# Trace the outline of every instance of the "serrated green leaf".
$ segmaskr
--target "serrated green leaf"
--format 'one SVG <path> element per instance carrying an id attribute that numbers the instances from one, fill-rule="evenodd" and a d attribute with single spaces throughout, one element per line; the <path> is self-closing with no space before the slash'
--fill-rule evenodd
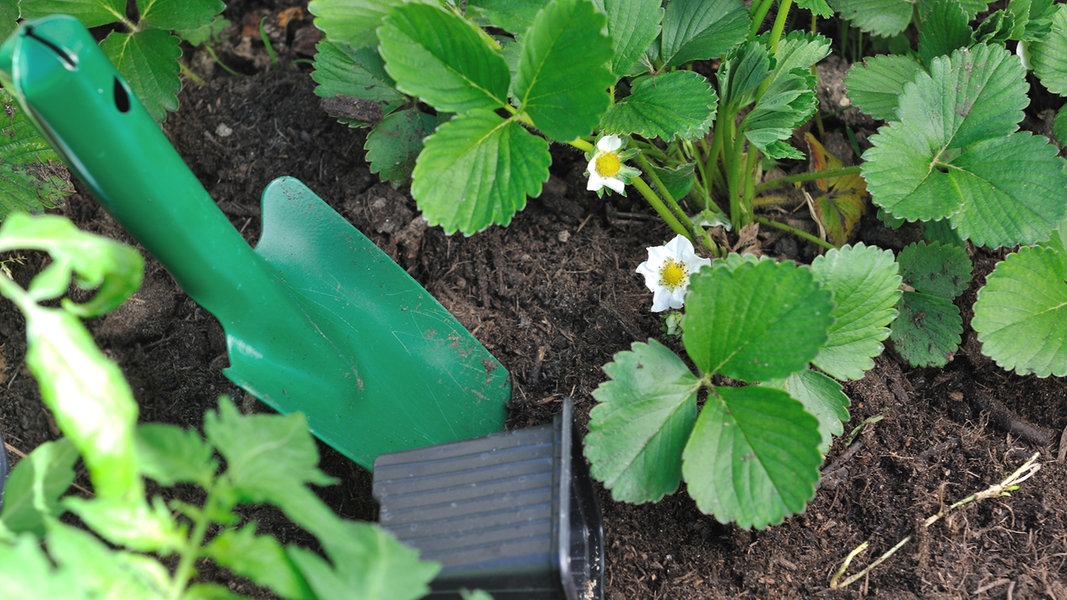
<path id="1" fill-rule="evenodd" d="M 468 0 L 467 5 L 469 9 L 475 9 L 486 16 L 492 24 L 514 34 L 524 34 L 531 25 L 536 15 L 551 0 L 526 0 L 522 2 L 516 2 L 512 0 Z"/>
<path id="2" fill-rule="evenodd" d="M 551 159 L 546 140 L 533 135 L 516 122 L 503 119 L 490 111 L 475 111 L 461 115 L 442 125 L 427 139 L 413 171 L 412 194 L 430 225 L 441 225 L 448 234 L 458 230 L 469 236 L 493 224 L 506 225 L 525 205 L 527 197 L 535 197 L 540 194 L 542 183 L 548 178 Z"/>
<path id="3" fill-rule="evenodd" d="M 247 502 L 268 502 L 280 505 L 293 488 L 309 483 L 323 485 L 333 483 L 333 479 L 318 469 L 318 451 L 302 413 L 285 415 L 265 414 L 241 415 L 229 399 L 224 397 L 220 399 L 218 410 L 205 413 L 204 433 L 226 461 L 225 477 L 240 500 Z"/>
<path id="4" fill-rule="evenodd" d="M 65 14 L 76 17 L 87 27 L 94 27 L 117 22 L 125 19 L 126 0 L 94 0 L 90 2 L 83 0 L 20 0 L 19 5 L 22 19 L 34 19 L 55 14 Z"/>
<path id="5" fill-rule="evenodd" d="M 507 105 L 507 93 L 510 76 L 504 59 L 490 47 L 479 30 L 463 18 L 436 7 L 419 4 L 409 4 L 392 9 L 378 32 L 380 41 L 379 50 L 385 62 L 385 70 L 392 77 L 400 91 L 420 98 L 440 111 L 457 112 L 478 109 L 496 110 Z"/>
<path id="6" fill-rule="evenodd" d="M 813 363 L 832 377 L 843 380 L 861 378 L 865 371 L 873 367 L 873 358 L 883 351 L 882 341 L 891 333 L 888 326 L 897 314 L 896 306 L 901 296 L 899 288 L 902 279 L 891 251 L 858 244 L 829 251 L 812 262 L 811 269 L 817 281 L 832 293 L 834 320 L 828 331 L 828 340 L 820 349 Z"/>
<path id="7" fill-rule="evenodd" d="M 748 141 L 758 148 L 770 158 L 779 159 L 789 158 L 794 159 L 805 158 L 801 152 L 785 142 L 792 136 L 794 130 L 809 119 L 815 113 L 816 103 L 814 87 L 816 81 L 809 71 L 802 69 L 795 70 L 775 77 L 762 95 L 758 99 L 753 109 L 743 119 L 740 127 Z"/>
<path id="8" fill-rule="evenodd" d="M 968 18 L 959 2 L 955 0 L 927 0 L 928 13 L 923 20 L 918 44 L 919 54 L 924 64 L 929 65 L 935 57 L 949 54 L 958 48 L 963 48 L 968 46 L 974 41 Z"/>
<path id="9" fill-rule="evenodd" d="M 218 469 L 218 464 L 214 457 L 214 449 L 201 438 L 195 431 L 164 423 L 151 423 L 137 426 L 137 449 L 141 473 L 167 487 L 179 483 L 195 483 L 207 489 Z"/>
<path id="10" fill-rule="evenodd" d="M 366 523 L 339 520 L 332 534 L 336 541 L 329 563 L 316 553 L 297 546 L 290 546 L 285 549 L 319 598 L 387 598 L 391 600 L 416 600 L 430 592 L 429 583 L 441 569 L 437 563 L 418 560 L 418 551 L 402 544 L 381 527 Z"/>
<path id="11" fill-rule="evenodd" d="M 914 3 L 900 0 L 829 0 L 830 5 L 844 18 L 852 22 L 856 27 L 880 37 L 892 37 L 902 32 L 911 23 Z"/>
<path id="12" fill-rule="evenodd" d="M 279 541 L 274 537 L 256 534 L 256 524 L 250 524 L 239 529 L 226 529 L 210 540 L 203 548 L 203 554 L 238 575 L 250 579 L 258 584 L 269 588 L 283 598 L 290 599 L 311 599 L 316 597 Z"/>
<path id="13" fill-rule="evenodd" d="M 690 139 L 704 136 L 714 119 L 717 106 L 717 97 L 706 78 L 692 71 L 675 71 L 660 75 L 644 76 L 633 80 L 631 94 L 611 106 L 601 122 L 601 129 L 606 133 L 637 134 L 649 139 L 658 138 L 669 141 L 681 138 Z"/>
<path id="14" fill-rule="evenodd" d="M 971 324 L 977 333 L 983 352 L 995 360 L 998 365 L 1021 375 L 1034 374 L 1040 377 L 1067 375 L 1067 268 L 1062 250 L 1048 247 L 1026 247 L 1010 255 L 996 267 L 986 280 L 986 285 L 979 291 Z"/>
<path id="15" fill-rule="evenodd" d="M 732 269 L 724 268 L 703 269 L 693 274 L 686 300 L 683 340 L 687 352 L 702 373 L 716 373 L 748 381 L 759 381 L 781 378 L 806 367 L 827 340 L 827 331 L 833 320 L 830 293 L 816 282 L 811 272 L 792 263 L 765 260 L 757 263 L 742 263 Z M 788 338 L 788 345 L 780 342 Z"/>
<path id="16" fill-rule="evenodd" d="M 705 403 L 683 455 L 683 473 L 688 489 L 701 511 L 724 523 L 733 522 L 744 528 L 761 528 L 780 522 L 787 516 L 801 512 L 814 495 L 821 455 L 818 450 L 821 439 L 816 418 L 807 413 L 799 402 L 780 390 L 761 387 L 725 388 L 715 388 Z"/>
<path id="17" fill-rule="evenodd" d="M 1055 94 L 1061 95 L 1067 95 L 1067 5 L 1060 5 L 1053 16 L 1051 30 L 1042 40 L 1032 42 L 1029 46 L 1030 61 L 1035 73 L 1043 85 Z"/>
<path id="18" fill-rule="evenodd" d="M 134 551 L 151 552 L 165 555 L 187 547 L 187 532 L 178 524 L 161 498 L 155 497 L 151 505 L 141 497 L 132 495 L 128 498 L 100 498 L 87 499 L 73 496 L 65 498 L 63 504 L 97 534 L 112 543 Z"/>
<path id="19" fill-rule="evenodd" d="M 952 359 L 960 343 L 962 331 L 962 319 L 959 310 L 951 300 L 941 297 L 917 292 L 905 291 L 902 295 L 898 317 L 892 322 L 890 338 L 898 354 L 913 366 L 942 366 Z"/>
<path id="20" fill-rule="evenodd" d="M 616 78 L 620 78 L 629 73 L 642 58 L 660 33 L 660 26 L 664 13 L 660 0 L 594 0 L 594 4 L 606 14 L 608 19 L 608 30 L 615 51 L 611 61 L 612 71 Z"/>
<path id="21" fill-rule="evenodd" d="M 784 391 L 803 405 L 806 411 L 818 420 L 821 439 L 819 451 L 823 456 L 829 450 L 834 437 L 843 433 L 843 423 L 849 419 L 848 407 L 850 400 L 838 382 L 828 376 L 809 369 L 805 369 L 791 375 L 783 381 L 773 382 L 771 386 Z"/>
<path id="22" fill-rule="evenodd" d="M 143 28 L 148 27 L 170 30 L 194 29 L 211 23 L 214 17 L 223 11 L 225 4 L 220 0 L 136 0 L 139 14 L 139 26 Z"/>
<path id="23" fill-rule="evenodd" d="M 914 243 L 904 248 L 897 258 L 904 282 L 919 292 L 953 300 L 965 290 L 971 278 L 971 263 L 964 249 L 960 246 L 935 243 Z"/>
<path id="24" fill-rule="evenodd" d="M 1057 142 L 1061 148 L 1067 146 L 1067 104 L 1060 107 L 1055 116 L 1052 130 Z"/>
<path id="25" fill-rule="evenodd" d="M 348 96 L 372 100 L 381 104 L 383 113 L 389 113 L 404 104 L 408 99 L 394 88 L 395 84 L 386 72 L 381 57 L 373 47 L 354 48 L 324 40 L 317 45 L 312 78 L 317 83 L 315 94 L 322 97 Z"/>
<path id="26" fill-rule="evenodd" d="M 609 378 L 592 393 L 599 403 L 590 413 L 589 434 L 584 438 L 585 454 L 590 464 L 592 475 L 610 490 L 615 500 L 636 503 L 656 501 L 677 490 L 681 479 L 681 455 L 697 416 L 696 394 L 699 387 L 697 379 L 677 355 L 654 339 L 646 343 L 634 343 L 629 351 L 619 352 L 604 369 Z"/>
<path id="27" fill-rule="evenodd" d="M 25 115 L 23 111 L 4 89 L 0 88 L 0 102 L 5 114 L 0 117 L 0 156 L 4 157 L 0 164 L 0 221 L 10 213 L 18 211 L 38 212 L 42 209 L 54 206 L 74 191 L 69 174 L 63 166 L 59 157 Z"/>
<path id="28" fill-rule="evenodd" d="M 19 16 L 19 0 L 4 0 L 0 5 L 0 39 L 5 39 L 17 29 Z"/>
<path id="29" fill-rule="evenodd" d="M 667 4 L 663 20 L 660 51 L 659 55 L 666 67 L 676 67 L 692 61 L 718 58 L 727 50 L 745 40 L 750 22 L 748 11 L 740 0 L 673 0 Z"/>
<path id="30" fill-rule="evenodd" d="M 221 14 L 216 16 L 209 23 L 193 29 L 176 30 L 175 33 L 186 42 L 193 46 L 202 46 L 208 44 L 216 44 L 220 42 L 223 32 L 231 25 L 231 21 L 221 16 Z"/>
<path id="31" fill-rule="evenodd" d="M 519 67 L 513 85 L 513 93 L 519 103 L 519 112 L 527 114 L 539 130 L 549 139 L 565 142 L 590 133 L 600 120 L 610 101 L 607 89 L 615 80 L 609 67 L 613 54 L 611 39 L 603 34 L 607 20 L 586 0 L 555 0 L 539 13 L 527 34 L 523 37 Z"/>
<path id="32" fill-rule="evenodd" d="M 58 517 L 63 512 L 59 502 L 60 497 L 69 489 L 74 479 L 74 466 L 80 456 L 68 438 L 43 443 L 15 465 L 6 481 L 3 497 L 3 509 L 0 513 L 0 524 L 4 531 L 17 534 L 27 532 L 41 539 L 45 534 L 47 521 Z"/>
<path id="33" fill-rule="evenodd" d="M 1067 210 L 1060 198 L 1067 181 L 1055 148 L 1039 137 L 1016 130 L 1027 102 L 1025 72 L 1016 56 L 997 46 L 977 45 L 969 50 L 958 50 L 949 57 L 940 57 L 933 60 L 930 74 L 920 73 L 914 82 L 905 86 L 898 109 L 899 120 L 882 127 L 871 139 L 873 146 L 864 153 L 863 173 L 874 202 L 895 216 L 911 220 L 950 219 L 962 237 L 980 245 L 995 247 L 1045 240 Z"/>
<path id="34" fill-rule="evenodd" d="M 180 39 L 164 30 L 146 29 L 133 33 L 111 32 L 100 44 L 101 48 L 141 102 L 156 121 L 163 122 L 168 112 L 178 109 L 177 93 L 181 85 L 178 60 L 181 55 Z"/>
<path id="35" fill-rule="evenodd" d="M 807 10 L 820 17 L 827 18 L 833 16 L 833 9 L 827 4 L 826 0 L 797 0 L 797 6 Z"/>
<path id="36" fill-rule="evenodd" d="M 897 119 L 897 108 L 902 89 L 922 71 L 922 66 L 910 57 L 899 55 L 880 55 L 866 58 L 861 66 L 858 62 L 850 68 L 845 79 L 849 99 L 863 112 L 877 119 L 890 121 Z"/>
<path id="37" fill-rule="evenodd" d="M 796 68 L 809 69 L 828 55 L 830 51 L 831 41 L 827 38 L 801 31 L 792 31 L 780 39 L 773 55 L 774 59 L 774 68 L 772 72 L 772 77 L 788 73 Z M 766 32 L 757 39 L 769 46 L 770 34 Z"/>
<path id="38" fill-rule="evenodd" d="M 739 109 L 755 101 L 757 91 L 760 85 L 771 73 L 771 60 L 767 48 L 759 42 L 751 41 L 735 46 L 724 58 L 716 76 L 719 84 L 720 100 L 720 112 L 736 113 Z"/>
<path id="39" fill-rule="evenodd" d="M 423 140 L 431 134 L 442 121 L 442 115 L 431 115 L 413 108 L 396 112 L 387 116 L 368 133 L 365 144 L 366 158 L 372 173 L 376 173 L 382 179 L 397 187 L 409 181 L 418 156 L 423 148 Z"/>
<path id="40" fill-rule="evenodd" d="M 377 30 L 386 16 L 393 7 L 421 0 L 311 0 L 308 5 L 308 10 L 315 17 L 314 23 L 317 28 L 324 32 L 325 38 L 333 42 L 353 47 L 367 47 L 376 46 L 378 42 Z"/>

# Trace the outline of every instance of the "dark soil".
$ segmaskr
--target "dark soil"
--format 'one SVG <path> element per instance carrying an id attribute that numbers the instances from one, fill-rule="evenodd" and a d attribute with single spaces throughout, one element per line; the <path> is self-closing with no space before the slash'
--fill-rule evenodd
<path id="1" fill-rule="evenodd" d="M 715 523 L 682 490 L 657 504 L 637 506 L 616 503 L 601 489 L 606 535 L 606 597 L 610 600 L 736 598 L 1067 598 L 1067 477 L 1060 438 L 1067 425 L 1067 391 L 1062 380 L 1019 377 L 1003 372 L 983 356 L 969 329 L 961 350 L 944 369 L 910 369 L 889 350 L 863 380 L 847 384 L 852 416 L 844 430 L 858 434 L 837 440 L 828 455 L 819 491 L 805 513 L 761 532 Z M 207 80 L 203 86 L 187 83 L 165 128 L 181 154 L 237 228 L 252 242 L 258 237 L 258 194 L 273 177 L 290 174 L 302 180 L 390 254 L 465 324 L 512 372 L 515 389 L 507 424 L 514 429 L 549 422 L 566 396 L 574 398 L 580 427 L 584 429 L 605 362 L 635 341 L 662 337 L 660 319 L 648 311 L 651 299 L 634 269 L 650 247 L 672 236 L 643 206 L 617 197 L 600 201 L 584 190 L 582 157 L 559 148 L 543 192 L 506 228 L 494 228 L 471 237 L 447 236 L 423 224 L 409 195 L 379 182 L 363 160 L 364 133 L 338 124 L 321 110 L 305 62 L 314 40 L 307 13 L 284 28 L 276 26 L 279 8 L 249 3 L 227 9 L 236 25 L 217 49 L 223 61 L 247 73 L 239 78 L 221 71 L 203 51 L 187 52 L 187 63 Z M 196 427 L 222 393 L 240 399 L 245 410 L 267 410 L 221 376 L 227 361 L 223 333 L 214 318 L 191 301 L 150 257 L 143 288 L 122 308 L 89 324 L 98 343 L 123 369 L 141 406 L 141 419 Z M 11 447 L 12 460 L 58 434 L 24 365 L 24 322 L 9 305 L 1 311 L 0 431 Z M 352 518 L 375 519 L 367 473 L 322 444 L 322 468 L 342 482 L 320 493 L 338 512 Z M 1037 451 L 1043 469 L 1013 494 L 963 507 L 926 530 L 920 522 L 946 505 L 1002 480 Z M 908 535 L 915 537 L 866 578 L 841 591 L 831 591 L 827 582 L 850 550 L 867 540 L 871 547 L 849 571 L 855 571 Z M 85 229 L 133 242 L 89 197 L 78 194 L 57 210 Z M 249 514 L 284 541 L 306 541 L 298 530 L 273 511 L 260 509 Z M 765 254 L 807 260 L 792 240 L 762 233 L 758 244 Z M 281 64 L 272 66 L 253 25 L 266 15 Z M 960 304 L 965 311 L 994 258 L 976 252 L 976 279 Z M 16 273 L 25 281 L 41 264 L 32 259 Z M 230 582 L 235 591 L 263 595 L 243 581 Z"/>

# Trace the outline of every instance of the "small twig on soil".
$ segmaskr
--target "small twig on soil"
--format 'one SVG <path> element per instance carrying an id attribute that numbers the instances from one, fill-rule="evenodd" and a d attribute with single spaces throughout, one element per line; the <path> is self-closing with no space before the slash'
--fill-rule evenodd
<path id="1" fill-rule="evenodd" d="M 844 467 L 845 463 L 849 461 L 863 446 L 862 440 L 852 443 L 843 453 L 830 463 L 827 467 L 823 469 L 818 483 L 815 489 L 820 489 L 827 478 L 833 476 Z"/>
<path id="2" fill-rule="evenodd" d="M 1010 492 L 1017 490 L 1020 484 L 1034 475 L 1041 469 L 1041 464 L 1036 462 L 1041 453 L 1034 453 L 1025 463 L 1001 482 L 960 500 L 942 509 L 934 515 L 927 518 L 921 525 L 924 529 L 929 527 L 958 507 L 992 498 L 1010 495 Z M 872 570 L 892 556 L 897 551 L 912 539 L 913 535 L 908 535 L 891 548 L 877 558 L 865 568 L 842 581 L 840 579 L 851 564 L 852 560 L 867 549 L 869 542 L 865 541 L 850 552 L 830 580 L 830 589 L 841 589 L 868 575 Z"/>
<path id="3" fill-rule="evenodd" d="M 1065 427 L 1062 432 L 1059 439 L 1059 445 L 1057 457 L 1057 463 L 1063 463 L 1067 457 L 1067 427 Z"/>
<path id="4" fill-rule="evenodd" d="M 1043 446 L 1051 444 L 1054 438 L 1054 431 L 1028 422 L 996 399 L 983 393 L 977 393 L 970 396 L 973 402 L 982 410 L 988 413 L 991 422 L 1002 430 L 1018 436 L 1031 443 Z"/>

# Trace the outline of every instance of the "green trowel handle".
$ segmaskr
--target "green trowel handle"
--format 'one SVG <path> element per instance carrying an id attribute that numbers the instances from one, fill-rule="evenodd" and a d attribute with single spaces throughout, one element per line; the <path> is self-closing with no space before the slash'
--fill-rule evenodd
<path id="1" fill-rule="evenodd" d="M 256 298 L 246 293 L 235 293 L 235 288 L 250 285 L 262 270 L 257 256 L 234 229 L 105 56 L 84 26 L 72 17 L 56 16 L 28 22 L 0 48 L 0 68 L 5 84 L 62 154 L 74 172 L 89 186 L 106 210 L 163 263 L 190 295 L 225 324 L 231 317 L 244 315 Z"/>

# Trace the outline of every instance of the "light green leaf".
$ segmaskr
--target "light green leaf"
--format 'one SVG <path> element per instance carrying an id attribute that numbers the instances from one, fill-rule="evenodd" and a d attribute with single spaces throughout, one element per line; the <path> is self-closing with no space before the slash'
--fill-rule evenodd
<path id="1" fill-rule="evenodd" d="M 830 292 L 817 283 L 809 269 L 799 267 L 793 263 L 764 260 L 757 263 L 742 263 L 733 268 L 724 267 L 700 270 L 692 276 L 686 300 L 683 340 L 687 352 L 702 373 L 716 373 L 748 381 L 760 381 L 784 377 L 807 366 L 827 339 L 827 332 L 833 320 Z"/>
<path id="2" fill-rule="evenodd" d="M 225 4 L 220 0 L 137 0 L 140 26 L 171 30 L 194 29 L 210 23 L 215 16 L 223 11 Z"/>
<path id="3" fill-rule="evenodd" d="M 46 522 L 58 516 L 63 512 L 58 499 L 68 490 L 74 479 L 74 466 L 79 457 L 77 451 L 66 437 L 55 441 L 43 443 L 15 465 L 6 481 L 3 499 L 3 510 L 0 514 L 0 529 L 16 534 L 28 532 L 39 538 L 44 537 Z"/>
<path id="4" fill-rule="evenodd" d="M 689 492 L 702 512 L 711 515 L 721 522 L 734 522 L 742 528 L 761 528 L 780 522 L 787 516 L 801 512 L 814 494 L 822 458 L 818 449 L 821 439 L 816 418 L 805 411 L 801 404 L 784 392 L 770 388 L 756 387 L 733 388 L 719 387 L 707 399 L 683 455 L 683 473 Z"/>
<path id="5" fill-rule="evenodd" d="M 588 0 L 555 0 L 539 13 L 527 34 L 523 37 L 519 67 L 513 83 L 513 92 L 519 103 L 519 112 L 527 114 L 539 130 L 549 139 L 565 142 L 590 133 L 599 121 L 610 101 L 607 88 L 616 81 L 609 68 L 613 53 L 611 39 L 604 34 L 606 19 Z"/>
<path id="6" fill-rule="evenodd" d="M 154 119 L 161 122 L 166 118 L 167 112 L 176 110 L 178 106 L 177 93 L 181 85 L 178 60 L 181 56 L 180 39 L 166 31 L 157 29 L 145 29 L 132 34 L 113 31 L 100 43 L 101 48 Z"/>
<path id="7" fill-rule="evenodd" d="M 551 0 L 525 0 L 519 3 L 512 0 L 467 0 L 468 9 L 475 9 L 486 16 L 492 24 L 496 25 L 513 34 L 523 34 L 528 30 L 537 14 Z"/>
<path id="8" fill-rule="evenodd" d="M 612 105 L 604 116 L 601 127 L 607 133 L 637 134 L 649 139 L 658 138 L 669 141 L 681 138 L 691 139 L 705 135 L 714 119 L 717 106 L 717 97 L 709 82 L 700 74 L 690 71 L 675 71 L 660 75 L 652 75 L 633 79 L 631 94 Z"/>
<path id="9" fill-rule="evenodd" d="M 207 543 L 202 550 L 204 555 L 235 573 L 270 589 L 283 598 L 290 599 L 310 599 L 315 598 L 308 585 L 279 541 L 274 537 L 256 534 L 256 524 L 250 524 L 239 529 L 225 529 Z"/>
<path id="10" fill-rule="evenodd" d="M 316 553 L 297 546 L 290 546 L 285 549 L 319 598 L 378 598 L 394 600 L 415 600 L 429 593 L 429 583 L 441 569 L 437 563 L 418 560 L 418 551 L 402 544 L 381 527 L 369 523 L 340 521 L 332 534 L 336 543 L 328 562 Z"/>
<path id="11" fill-rule="evenodd" d="M 891 251 L 859 244 L 829 251 L 812 262 L 811 269 L 817 281 L 832 293 L 834 322 L 829 329 L 829 337 L 812 362 L 829 375 L 840 380 L 861 378 L 865 371 L 873 367 L 873 358 L 883 351 L 882 341 L 891 333 L 887 325 L 897 316 L 896 306 L 901 296 L 899 288 L 902 279 Z"/>
<path id="12" fill-rule="evenodd" d="M 1041 40 L 1033 42 L 1029 45 L 1030 61 L 1037 76 L 1048 90 L 1062 96 L 1067 94 L 1067 5 L 1060 5 L 1054 14 L 1050 33 Z"/>
<path id="13" fill-rule="evenodd" d="M 142 474 L 166 486 L 182 483 L 195 483 L 207 489 L 218 470 L 218 464 L 214 457 L 214 449 L 201 438 L 195 431 L 164 423 L 150 423 L 137 426 L 137 452 L 140 459 L 139 464 Z"/>
<path id="14" fill-rule="evenodd" d="M 465 111 L 478 108 L 496 110 L 507 105 L 507 94 L 510 75 L 504 59 L 491 48 L 480 31 L 466 20 L 442 9 L 420 4 L 409 4 L 392 9 L 378 32 L 380 40 L 379 48 L 387 73 L 395 80 L 397 89 L 407 94 L 418 97 L 439 110 L 453 112 Z"/>
<path id="15" fill-rule="evenodd" d="M 924 6 L 928 8 L 928 12 L 923 21 L 918 43 L 919 53 L 924 64 L 930 65 L 934 57 L 949 54 L 958 48 L 965 48 L 973 42 L 973 35 L 968 23 L 969 19 L 958 0 L 928 0 Z"/>
<path id="16" fill-rule="evenodd" d="M 608 19 L 608 30 L 615 51 L 612 60 L 612 71 L 616 78 L 620 78 L 629 73 L 642 58 L 660 32 L 660 26 L 664 13 L 660 0 L 594 0 L 594 4 L 604 11 Z"/>
<path id="17" fill-rule="evenodd" d="M 381 104 L 383 113 L 391 112 L 405 103 L 408 99 L 394 88 L 395 84 L 385 71 L 384 62 L 375 49 L 367 47 L 354 48 L 324 40 L 317 45 L 312 78 L 317 83 L 315 94 L 322 97 L 347 96 L 376 101 Z"/>
<path id="18" fill-rule="evenodd" d="M 65 498 L 63 504 L 97 534 L 112 543 L 134 551 L 168 554 L 183 548 L 188 544 L 186 531 L 176 521 L 162 499 L 158 497 L 150 504 L 141 497 L 131 494 L 129 498 L 106 499 L 99 497 L 88 499 L 72 496 Z"/>
<path id="19" fill-rule="evenodd" d="M 663 19 L 660 56 L 667 67 L 675 67 L 696 60 L 719 58 L 724 52 L 745 39 L 750 23 L 748 11 L 740 0 L 673 0 L 667 4 Z"/>
<path id="20" fill-rule="evenodd" d="M 527 197 L 538 197 L 543 182 L 548 179 L 551 159 L 546 141 L 530 133 L 515 121 L 506 121 L 490 111 L 475 111 L 457 117 L 442 125 L 426 140 L 424 149 L 417 159 L 413 173 L 412 194 L 430 225 L 441 225 L 448 234 L 458 230 L 469 236 L 493 224 L 505 225 L 525 206 Z"/>
<path id="21" fill-rule="evenodd" d="M 962 318 L 958 309 L 951 300 L 938 296 L 916 292 L 906 291 L 902 295 L 899 315 L 891 325 L 891 340 L 897 353 L 913 366 L 942 366 L 952 359 L 960 343 L 962 331 Z"/>
<path id="22" fill-rule="evenodd" d="M 1067 205 L 1059 200 L 1067 180 L 1055 149 L 1043 138 L 1016 131 L 1027 99 L 1025 73 L 1017 57 L 996 46 L 977 45 L 970 50 L 958 50 L 949 57 L 934 58 L 929 76 L 921 72 L 913 83 L 905 86 L 898 109 L 899 120 L 882 127 L 871 139 L 873 146 L 864 153 L 863 173 L 874 202 L 895 216 L 913 221 L 949 218 L 962 237 L 980 245 L 995 247 L 1045 240 L 1064 215 Z"/>
<path id="23" fill-rule="evenodd" d="M 4 89 L 0 88 L 0 102 L 5 113 L 0 118 L 0 154 L 4 159 L 0 164 L 0 221 L 12 212 L 21 211 L 38 212 L 42 209 L 54 206 L 74 191 L 68 172 L 63 166 L 59 157 L 17 104 Z"/>
<path id="24" fill-rule="evenodd" d="M 208 440 L 215 446 L 226 462 L 225 478 L 232 486 L 240 501 L 281 504 L 283 497 L 296 487 L 309 483 L 324 485 L 333 483 L 333 479 L 318 469 L 318 451 L 302 412 L 287 415 L 265 414 L 241 415 L 228 398 L 222 397 L 217 411 L 206 412 L 204 419 L 204 432 Z"/>
<path id="25" fill-rule="evenodd" d="M 83 0 L 20 0 L 19 4 L 22 18 L 28 20 L 55 14 L 66 14 L 76 17 L 87 27 L 94 27 L 120 21 L 125 18 L 126 0 L 94 0 L 90 2 Z"/>
<path id="26" fill-rule="evenodd" d="M 6 0 L 0 3 L 0 39 L 5 39 L 17 29 L 19 15 L 20 13 L 18 0 Z"/>
<path id="27" fill-rule="evenodd" d="M 829 450 L 834 437 L 843 433 L 843 423 L 849 419 L 848 407 L 851 401 L 844 393 L 840 384 L 826 375 L 809 369 L 794 373 L 784 380 L 778 380 L 764 385 L 784 391 L 803 405 L 806 411 L 818 420 L 821 439 L 819 451 L 823 456 Z"/>
<path id="28" fill-rule="evenodd" d="M 953 300 L 965 290 L 971 278 L 971 262 L 963 248 L 956 245 L 936 243 L 915 243 L 904 248 L 899 254 L 898 261 L 904 283 L 919 292 Z"/>
<path id="29" fill-rule="evenodd" d="M 1067 147 L 1067 103 L 1058 110 L 1054 118 L 1052 132 L 1061 148 Z"/>
<path id="30" fill-rule="evenodd" d="M 740 128 L 748 140 L 770 158 L 779 159 L 804 159 L 803 153 L 784 142 L 792 136 L 794 130 L 809 119 L 815 113 L 816 105 L 814 86 L 816 81 L 809 71 L 799 68 L 774 78 L 770 85 L 757 101 L 754 108 L 743 118 Z"/>
<path id="31" fill-rule="evenodd" d="M 886 120 L 893 120 L 897 118 L 897 108 L 902 89 L 923 70 L 921 65 L 909 57 L 901 55 L 880 55 L 866 58 L 862 65 L 858 63 L 850 68 L 845 80 L 849 98 L 861 111 L 877 119 Z"/>
<path id="32" fill-rule="evenodd" d="M 979 291 L 971 324 L 977 333 L 983 352 L 995 360 L 998 365 L 1022 375 L 1034 374 L 1040 377 L 1067 375 L 1067 267 L 1061 247 L 1025 247 L 1003 260 L 986 279 L 986 285 Z"/>
<path id="33" fill-rule="evenodd" d="M 78 587 L 90 593 L 91 597 L 106 600 L 165 598 L 170 582 L 170 575 L 162 564 L 150 557 L 111 549 L 87 531 L 57 522 L 50 525 L 47 537 L 48 551 L 62 571 L 78 581 Z"/>
<path id="34" fill-rule="evenodd" d="M 443 119 L 442 115 L 430 115 L 414 108 L 395 112 L 387 116 L 370 131 L 365 142 L 366 158 L 372 173 L 376 173 L 382 179 L 397 187 L 409 181 L 418 156 L 423 148 L 423 140 L 431 134 Z"/>
<path id="35" fill-rule="evenodd" d="M 829 0 L 830 5 L 844 18 L 852 22 L 856 27 L 880 37 L 892 37 L 902 32 L 911 22 L 914 3 L 900 0 Z"/>
<path id="36" fill-rule="evenodd" d="M 24 214 L 12 214 L 0 228 L 0 252 L 24 249 L 46 251 L 54 261 L 30 283 L 31 298 L 36 301 L 51 300 L 66 294 L 73 278 L 80 288 L 87 289 L 99 288 L 96 294 L 88 301 L 78 304 L 64 298 L 62 305 L 67 312 L 82 317 L 100 316 L 121 304 L 140 286 L 143 274 L 143 258 L 133 248 L 101 236 L 81 231 L 66 218 L 50 215 L 32 217 Z"/>
<path id="37" fill-rule="evenodd" d="M 774 69 L 771 75 L 776 77 L 782 74 L 786 74 L 795 69 L 809 69 L 828 55 L 830 51 L 831 44 L 830 40 L 820 35 L 815 35 L 800 31 L 792 31 L 780 39 L 774 54 Z M 763 43 L 769 45 L 770 34 L 766 33 L 757 38 Z"/>
<path id="38" fill-rule="evenodd" d="M 311 0 L 308 5 L 309 12 L 313 14 L 315 26 L 325 33 L 325 38 L 333 42 L 353 47 L 367 47 L 376 46 L 378 42 L 377 30 L 386 16 L 393 7 L 410 3 L 414 0 Z"/>
<path id="39" fill-rule="evenodd" d="M 591 412 L 589 430 L 584 442 L 593 477 L 605 484 L 616 501 L 637 503 L 655 501 L 677 490 L 681 477 L 681 455 L 697 416 L 696 394 L 699 387 L 698 380 L 677 355 L 654 339 L 646 343 L 633 343 L 631 350 L 618 353 L 604 369 L 609 378 L 592 393 L 599 403 Z"/>
<path id="40" fill-rule="evenodd" d="M 4 565 L 4 577 L 0 577 L 0 597 L 25 599 L 36 598 L 60 598 L 72 600 L 79 600 L 93 598 L 79 584 L 78 579 L 63 571 L 56 571 L 44 551 L 39 541 L 30 535 L 26 534 L 19 537 L 14 544 L 0 544 L 0 564 Z"/>

